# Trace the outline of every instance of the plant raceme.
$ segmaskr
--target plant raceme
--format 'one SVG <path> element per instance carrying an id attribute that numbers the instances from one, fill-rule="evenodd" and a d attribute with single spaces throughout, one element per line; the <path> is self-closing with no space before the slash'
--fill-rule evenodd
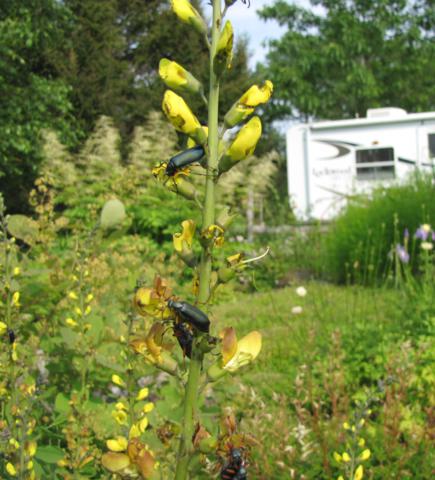
<path id="1" fill-rule="evenodd" d="M 180 230 L 173 234 L 173 246 L 176 254 L 194 273 L 193 290 L 197 298 L 192 304 L 176 296 L 165 279 L 156 276 L 153 286 L 139 285 L 136 290 L 133 303 L 137 314 L 154 321 L 143 334 L 139 332 L 129 340 L 130 348 L 147 363 L 170 374 L 180 380 L 185 389 L 180 442 L 175 469 L 175 480 L 186 480 L 192 467 L 192 459 L 199 453 L 217 456 L 223 476 L 230 470 L 245 478 L 247 463 L 245 457 L 249 445 L 244 434 L 236 433 L 235 426 L 211 433 L 202 425 L 198 407 L 198 396 L 205 386 L 235 372 L 253 362 L 260 353 L 262 342 L 261 332 L 253 331 L 238 340 L 234 327 L 227 327 L 216 334 L 208 316 L 213 293 L 218 286 L 231 280 L 250 263 L 261 259 L 264 255 L 246 260 L 237 251 L 220 266 L 214 259 L 214 251 L 224 244 L 228 228 L 234 217 L 226 208 L 216 213 L 215 198 L 220 176 L 253 154 L 262 132 L 262 125 L 259 115 L 251 117 L 256 108 L 268 102 L 274 88 L 269 80 L 262 86 L 254 85 L 237 100 L 226 115 L 222 127 L 218 125 L 219 86 L 226 71 L 231 68 L 233 52 L 234 32 L 230 21 L 223 22 L 225 13 L 236 2 L 226 2 L 223 12 L 221 0 L 212 0 L 212 24 L 209 30 L 206 22 L 188 0 L 171 0 L 172 10 L 182 22 L 202 35 L 210 51 L 210 80 L 207 99 L 202 84 L 183 66 L 167 58 L 160 60 L 159 74 L 168 89 L 164 92 L 162 108 L 168 120 L 178 132 L 185 135 L 190 149 L 162 162 L 153 169 L 154 176 L 169 190 L 195 203 L 201 211 L 203 220 L 200 228 L 190 219 L 183 220 Z M 144 479 L 155 476 L 154 457 L 145 444 L 142 435 L 144 431 L 140 423 L 133 425 L 128 438 L 121 435 L 106 442 L 110 451 L 103 456 L 103 465 L 109 470 L 125 477 L 140 474 Z M 209 109 L 207 125 L 203 125 L 188 105 L 186 94 L 202 96 Z M 204 185 L 190 179 L 192 169 L 203 168 Z M 125 410 L 120 407 L 112 413 L 119 423 L 126 423 Z M 238 131 L 227 141 L 224 137 L 225 130 L 237 127 Z M 114 383 L 123 386 L 122 378 L 113 378 Z M 179 348 L 174 347 L 174 336 Z"/>

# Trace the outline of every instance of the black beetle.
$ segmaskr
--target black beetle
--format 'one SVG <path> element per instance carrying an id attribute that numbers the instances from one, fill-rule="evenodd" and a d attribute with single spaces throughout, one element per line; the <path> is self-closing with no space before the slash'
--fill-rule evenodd
<path id="1" fill-rule="evenodd" d="M 221 471 L 220 476 L 221 480 L 247 480 L 247 473 L 245 461 L 243 457 L 242 449 L 233 448 L 230 453 L 229 458 L 227 462 L 223 467 Z"/>
<path id="2" fill-rule="evenodd" d="M 9 342 L 11 345 L 14 344 L 16 337 L 15 333 L 12 329 L 8 329 L 8 332 Z"/>
<path id="3" fill-rule="evenodd" d="M 210 327 L 210 320 L 206 314 L 196 307 L 184 301 L 180 301 L 168 300 L 168 307 L 174 311 L 179 318 L 181 320 L 189 324 L 198 330 L 205 333 L 209 333 Z"/>
<path id="4" fill-rule="evenodd" d="M 196 146 L 180 153 L 171 158 L 167 164 L 165 172 L 167 176 L 171 177 L 175 175 L 179 169 L 200 161 L 205 155 L 205 149 L 201 146 Z"/>
<path id="5" fill-rule="evenodd" d="M 173 329 L 174 336 L 176 337 L 179 344 L 183 352 L 183 354 L 189 358 L 191 358 L 193 341 L 194 336 L 192 332 L 184 323 L 178 322 L 174 322 Z"/>

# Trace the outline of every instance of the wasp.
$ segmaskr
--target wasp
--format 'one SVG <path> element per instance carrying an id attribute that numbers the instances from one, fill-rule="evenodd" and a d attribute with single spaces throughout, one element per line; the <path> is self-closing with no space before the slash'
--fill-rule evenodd
<path id="1" fill-rule="evenodd" d="M 186 150 L 172 157 L 167 164 L 165 172 L 168 177 L 172 177 L 181 169 L 191 164 L 199 162 L 203 158 L 205 154 L 205 149 L 201 146 L 196 146 Z"/>
<path id="2" fill-rule="evenodd" d="M 168 307 L 175 312 L 178 318 L 183 322 L 187 323 L 201 332 L 205 333 L 209 333 L 210 329 L 210 321 L 207 315 L 202 311 L 196 307 L 184 301 L 180 301 L 168 300 Z"/>
<path id="3" fill-rule="evenodd" d="M 194 337 L 192 331 L 184 323 L 180 322 L 175 322 L 173 326 L 173 333 L 177 340 L 182 350 L 184 355 L 191 359 L 193 341 Z"/>
<path id="4" fill-rule="evenodd" d="M 242 449 L 232 448 L 230 451 L 228 460 L 221 470 L 220 476 L 221 480 L 247 480 L 247 476 L 246 463 L 244 459 Z"/>

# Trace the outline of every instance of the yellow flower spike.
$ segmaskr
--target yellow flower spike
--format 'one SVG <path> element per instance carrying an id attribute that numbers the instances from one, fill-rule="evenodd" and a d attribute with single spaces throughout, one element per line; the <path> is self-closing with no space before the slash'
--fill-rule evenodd
<path id="1" fill-rule="evenodd" d="M 6 470 L 8 474 L 12 476 L 16 476 L 17 475 L 17 471 L 12 463 L 8 462 L 6 465 Z"/>
<path id="2" fill-rule="evenodd" d="M 351 459 L 348 453 L 346 452 L 345 451 L 342 455 L 342 460 L 347 463 L 350 462 Z"/>
<path id="3" fill-rule="evenodd" d="M 8 327 L 7 326 L 4 322 L 0 321 L 0 336 L 4 334 L 6 332 Z"/>
<path id="4" fill-rule="evenodd" d="M 180 93 L 188 92 L 193 93 L 198 93 L 202 91 L 202 85 L 193 75 L 176 62 L 165 58 L 160 60 L 159 67 L 159 74 L 161 78 L 168 87 L 173 90 Z"/>
<path id="5" fill-rule="evenodd" d="M 220 162 L 219 167 L 219 172 L 223 173 L 227 171 L 240 161 L 252 155 L 261 136 L 262 130 L 261 120 L 258 116 L 254 116 L 242 127 L 235 138 Z"/>
<path id="6" fill-rule="evenodd" d="M 20 297 L 20 292 L 17 291 L 13 293 L 12 298 L 12 306 L 19 307 L 20 305 L 19 301 Z"/>
<path id="7" fill-rule="evenodd" d="M 125 386 L 125 382 L 121 379 L 121 377 L 115 374 L 113 374 L 111 378 L 112 382 L 116 385 L 120 386 L 121 387 Z"/>
<path id="8" fill-rule="evenodd" d="M 338 452 L 334 452 L 333 454 L 333 458 L 339 463 L 342 462 L 342 457 Z"/>
<path id="9" fill-rule="evenodd" d="M 358 444 L 360 447 L 364 447 L 365 445 L 365 440 L 364 438 L 360 438 L 358 442 Z"/>
<path id="10" fill-rule="evenodd" d="M 68 297 L 73 300 L 77 300 L 78 298 L 77 294 L 73 291 L 71 291 L 70 293 L 69 291 Z"/>
<path id="11" fill-rule="evenodd" d="M 147 402 L 144 406 L 143 408 L 143 412 L 145 413 L 149 413 L 153 410 L 155 405 L 151 402 Z"/>
<path id="12" fill-rule="evenodd" d="M 369 459 L 371 455 L 371 451 L 369 449 L 365 449 L 360 455 L 359 457 L 361 461 L 364 461 Z"/>
<path id="13" fill-rule="evenodd" d="M 223 369 L 230 372 L 234 372 L 240 368 L 252 362 L 257 357 L 261 350 L 262 344 L 262 338 L 261 334 L 257 331 L 253 331 L 241 339 L 237 344 L 237 349 L 234 355 L 227 362 L 223 364 Z"/>
<path id="14" fill-rule="evenodd" d="M 126 412 L 124 411 L 113 411 L 112 414 L 111 414 L 115 421 L 120 425 L 127 425 L 128 423 L 127 421 L 128 417 Z"/>
<path id="15" fill-rule="evenodd" d="M 182 233 L 175 233 L 173 236 L 173 243 L 175 251 L 180 253 L 184 250 L 190 250 L 191 248 L 195 231 L 195 222 L 192 220 L 184 220 L 181 225 L 183 230 Z"/>
<path id="16" fill-rule="evenodd" d="M 206 139 L 204 131 L 201 125 L 188 106 L 182 97 L 170 90 L 166 90 L 163 100 L 162 108 L 170 123 L 174 126 L 176 130 L 186 134 L 190 136 L 201 145 L 205 143 Z"/>
<path id="17" fill-rule="evenodd" d="M 230 69 L 233 55 L 233 46 L 234 34 L 232 25 L 230 21 L 226 21 L 225 25 L 220 34 L 217 45 L 216 52 L 214 59 L 213 66 L 214 71 L 217 76 L 221 75 L 225 69 Z"/>
<path id="18" fill-rule="evenodd" d="M 149 393 L 149 389 L 147 387 L 143 387 L 138 393 L 136 397 L 136 400 L 140 401 L 148 397 Z"/>
<path id="19" fill-rule="evenodd" d="M 125 454 L 113 452 L 109 452 L 102 455 L 102 465 L 108 470 L 114 473 L 119 472 L 129 467 L 131 462 L 129 457 Z"/>
<path id="20" fill-rule="evenodd" d="M 139 425 L 134 424 L 130 429 L 129 434 L 129 440 L 140 437 L 141 433 L 141 431 L 138 426 Z"/>
<path id="21" fill-rule="evenodd" d="M 182 22 L 189 24 L 195 28 L 198 32 L 202 34 L 206 34 L 207 30 L 207 26 L 204 20 L 199 13 L 191 4 L 188 0 L 171 0 L 172 8 L 174 12 Z"/>
<path id="22" fill-rule="evenodd" d="M 106 444 L 109 450 L 113 452 L 122 452 L 127 450 L 128 442 L 128 441 L 125 437 L 121 436 L 117 436 L 115 439 L 111 439 L 107 440 Z"/>
<path id="23" fill-rule="evenodd" d="M 267 103 L 271 97 L 273 92 L 273 85 L 271 81 L 267 80 L 262 87 L 255 85 L 251 86 L 230 109 L 225 116 L 224 121 L 227 128 L 231 128 L 240 123 L 253 113 L 257 106 Z"/>
<path id="24" fill-rule="evenodd" d="M 75 320 L 69 317 L 69 318 L 66 319 L 65 322 L 68 326 L 72 327 L 76 327 L 78 324 Z"/>
<path id="25" fill-rule="evenodd" d="M 362 480 L 363 476 L 363 466 L 361 465 L 359 465 L 356 470 L 354 476 L 353 480 Z"/>
<path id="26" fill-rule="evenodd" d="M 144 433 L 148 426 L 148 419 L 146 416 L 139 421 L 138 427 L 141 433 Z"/>

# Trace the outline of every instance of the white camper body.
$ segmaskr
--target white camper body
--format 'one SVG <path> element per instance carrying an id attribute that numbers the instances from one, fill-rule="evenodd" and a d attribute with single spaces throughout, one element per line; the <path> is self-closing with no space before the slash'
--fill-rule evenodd
<path id="1" fill-rule="evenodd" d="M 368 193 L 375 187 L 381 185 L 386 186 L 405 177 L 415 169 L 430 170 L 435 167 L 435 112 L 408 114 L 404 110 L 396 108 L 368 109 L 367 118 L 299 124 L 291 126 L 287 133 L 287 153 L 288 185 L 291 205 L 299 218 L 327 220 L 332 218 L 342 209 L 348 197 L 360 193 Z"/>

